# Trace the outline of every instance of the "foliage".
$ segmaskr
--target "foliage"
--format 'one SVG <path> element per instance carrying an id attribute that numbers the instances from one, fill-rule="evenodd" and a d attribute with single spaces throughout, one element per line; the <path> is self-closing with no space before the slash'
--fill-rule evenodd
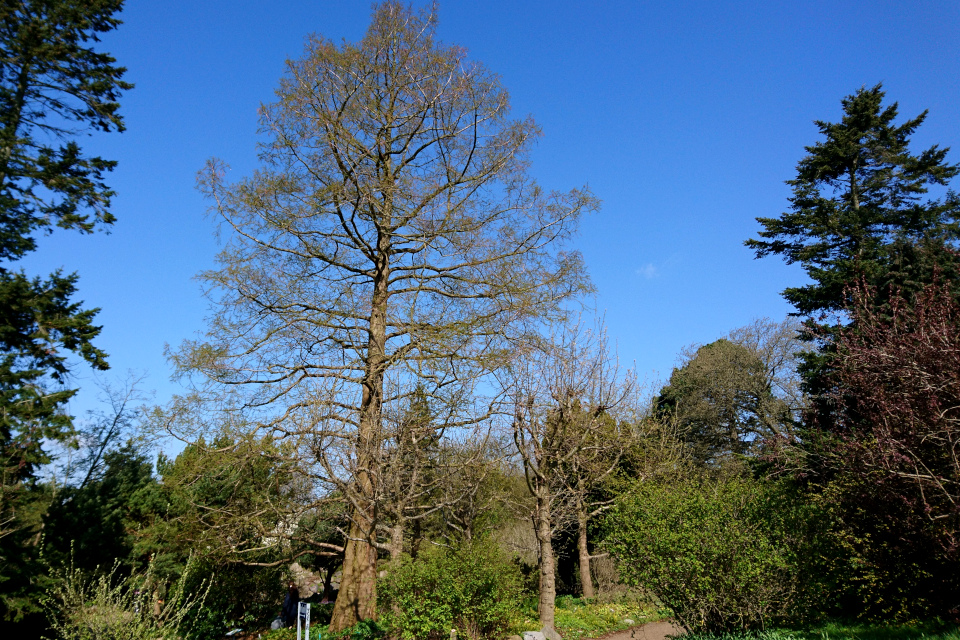
<path id="1" fill-rule="evenodd" d="M 274 533 L 279 521 L 271 506 L 285 499 L 281 488 L 289 482 L 284 466 L 278 459 L 282 450 L 270 439 L 253 441 L 222 436 L 210 444 L 200 443 L 188 446 L 173 461 L 161 453 L 158 462 L 159 482 L 145 487 L 132 497 L 133 509 L 140 523 L 133 555 L 138 558 L 153 557 L 153 571 L 158 578 L 168 581 L 180 579 L 193 556 L 191 572 L 186 579 L 186 588 L 196 590 L 203 581 L 211 585 L 210 593 L 203 606 L 191 611 L 187 618 L 192 626 L 190 637 L 199 639 L 221 635 L 232 627 L 246 628 L 268 622 L 277 612 L 285 590 L 286 558 L 295 555 L 289 544 L 284 547 Z"/>
<path id="2" fill-rule="evenodd" d="M 783 255 L 787 263 L 800 262 L 812 282 L 807 285 L 785 289 L 784 296 L 804 316 L 824 311 L 841 312 L 845 307 L 844 288 L 861 276 L 874 285 L 884 282 L 895 271 L 902 268 L 903 246 L 929 238 L 957 239 L 960 201 L 953 193 L 943 200 L 921 200 L 930 186 L 945 185 L 958 173 L 958 166 L 945 163 L 946 150 L 934 146 L 914 156 L 909 149 L 910 138 L 926 118 L 926 112 L 897 126 L 898 103 L 884 107 L 882 86 L 870 88 L 863 88 L 842 100 L 844 118 L 838 123 L 815 121 L 825 139 L 807 148 L 808 155 L 797 164 L 797 177 L 787 183 L 792 187 L 791 210 L 777 218 L 757 218 L 764 229 L 758 235 L 764 240 L 748 240 L 745 245 L 756 250 L 757 258 L 772 254 Z"/>
<path id="3" fill-rule="evenodd" d="M 216 564 L 209 561 L 197 561 L 183 580 L 185 592 L 192 593 L 203 590 L 205 585 L 209 585 L 209 590 L 201 606 L 191 609 L 184 618 L 189 630 L 184 636 L 188 640 L 203 640 L 220 637 L 233 628 L 253 629 L 266 627 L 279 611 L 285 590 L 284 585 L 288 577 L 286 567 L 258 567 L 224 563 Z"/>
<path id="4" fill-rule="evenodd" d="M 702 632 L 686 634 L 684 638 L 690 640 L 960 640 L 960 627 L 935 621 L 898 624 L 855 624 L 839 622 L 830 622 L 802 629 L 776 628 L 757 632 L 723 633 L 715 634 Z"/>
<path id="5" fill-rule="evenodd" d="M 289 627 L 283 627 L 279 629 L 274 629 L 263 633 L 261 637 L 262 640 L 296 640 L 296 629 Z"/>
<path id="6" fill-rule="evenodd" d="M 152 467 L 144 455 L 139 452 L 129 443 L 120 449 L 104 454 L 106 469 L 102 476 L 80 487 L 65 487 L 59 491 L 45 518 L 45 553 L 47 561 L 54 565 L 68 562 L 72 553 L 76 568 L 89 571 L 99 566 L 109 566 L 119 558 L 128 563 L 136 541 L 133 533 L 138 524 L 132 501 L 134 494 L 146 487 L 156 483 L 152 475 Z"/>
<path id="7" fill-rule="evenodd" d="M 282 448 L 271 438 L 255 439 L 242 436 L 222 435 L 208 444 L 204 440 L 188 446 L 173 460 L 161 453 L 156 466 L 162 482 L 135 495 L 144 525 L 140 532 L 137 551 L 139 555 L 172 554 L 182 565 L 191 549 L 217 563 L 264 563 L 264 552 L 276 556 L 290 549 L 282 549 L 276 532 L 285 502 L 296 495 L 290 486 L 289 465 L 284 463 Z M 273 544 L 264 544 L 264 539 L 272 540 Z"/>
<path id="8" fill-rule="evenodd" d="M 892 283 L 908 295 L 932 280 L 933 269 L 956 267 L 956 255 L 942 249 L 956 243 L 960 230 L 960 197 L 951 191 L 942 199 L 922 199 L 930 187 L 945 187 L 960 169 L 946 162 L 946 150 L 935 145 L 917 154 L 910 152 L 910 139 L 926 118 L 926 112 L 897 125 L 898 104 L 883 106 L 884 94 L 880 85 L 862 89 L 842 100 L 843 117 L 840 123 L 816 122 L 825 139 L 806 149 L 808 153 L 798 164 L 796 178 L 787 182 L 793 189 L 790 211 L 777 218 L 757 218 L 764 228 L 758 235 L 763 239 L 745 242 L 758 256 L 782 255 L 788 264 L 800 263 L 811 282 L 803 286 L 786 288 L 783 294 L 814 331 L 806 335 L 820 350 L 805 353 L 800 369 L 807 391 L 815 396 L 830 389 L 823 377 L 828 371 L 834 331 L 823 331 L 825 315 L 834 314 L 842 317 L 847 305 L 846 288 L 860 278 L 886 295 Z M 881 308 L 886 304 L 882 295 L 875 301 Z"/>
<path id="9" fill-rule="evenodd" d="M 53 500 L 53 494 L 49 486 L 32 482 L 21 487 L 16 498 L 16 512 L 9 517 L 16 517 L 16 529 L 0 539 L 0 613 L 6 626 L 18 622 L 29 628 L 44 625 L 42 611 L 37 602 L 38 593 L 49 584 L 48 567 L 42 553 L 44 517 Z"/>
<path id="10" fill-rule="evenodd" d="M 608 534 L 605 544 L 617 560 L 621 575 L 627 583 L 647 590 L 673 611 L 678 621 L 689 630 L 722 631 L 762 628 L 792 614 L 797 588 L 794 551 L 791 547 L 791 532 L 776 510 L 783 507 L 764 483 L 734 475 L 715 478 L 703 476 L 670 483 L 641 482 L 619 500 L 617 507 L 607 519 Z"/>
<path id="11" fill-rule="evenodd" d="M 806 354 L 800 370 L 811 397 L 812 417 L 793 446 L 784 446 L 780 458 L 808 488 L 808 500 L 826 516 L 821 591 L 833 593 L 821 601 L 825 611 L 878 619 L 907 619 L 920 615 L 955 615 L 959 592 L 957 523 L 954 456 L 955 357 L 957 282 L 937 284 L 938 273 L 955 273 L 959 259 L 953 248 L 960 235 L 960 198 L 950 190 L 940 199 L 925 197 L 930 188 L 946 188 L 960 169 L 946 161 L 947 150 L 935 146 L 915 154 L 909 143 L 927 113 L 897 125 L 898 104 L 883 105 L 885 94 L 879 86 L 861 89 L 844 100 L 841 123 L 817 122 L 824 139 L 809 148 L 797 168 L 790 211 L 777 218 L 761 218 L 761 240 L 746 241 L 761 256 L 776 254 L 803 266 L 811 283 L 784 290 L 799 315 L 807 315 L 808 337 L 820 350 Z M 831 313 L 838 321 L 832 326 L 823 323 Z"/>
<path id="12" fill-rule="evenodd" d="M 68 139 L 78 131 L 73 125 L 100 131 L 124 130 L 117 100 L 122 91 L 133 87 L 121 79 L 125 71 L 110 55 L 96 51 L 91 44 L 121 23 L 115 16 L 122 6 L 122 0 L 30 0 L 5 4 L 0 12 L 3 28 L 0 40 L 0 145 L 4 152 L 0 157 L 0 259 L 18 258 L 37 247 L 31 233 L 40 228 L 56 225 L 89 233 L 97 222 L 111 224 L 114 219 L 108 210 L 112 193 L 102 181 L 104 173 L 113 169 L 116 163 L 97 157 L 85 158 L 76 142 Z M 59 148 L 50 147 L 50 140 L 65 141 Z M 84 209 L 92 210 L 93 219 Z"/>
<path id="13" fill-rule="evenodd" d="M 50 462 L 49 444 L 66 441 L 72 434 L 71 418 L 61 410 L 76 391 L 66 388 L 72 354 L 97 369 L 106 369 L 106 354 L 92 344 L 101 329 L 92 323 L 97 310 L 86 310 L 73 300 L 78 276 L 58 271 L 43 279 L 11 270 L 6 263 L 20 259 L 37 248 L 35 233 L 56 226 L 89 234 L 97 226 L 114 222 L 108 208 L 113 194 L 102 180 L 116 163 L 97 157 L 86 157 L 74 139 L 79 132 L 123 130 L 117 100 L 121 92 L 132 87 L 121 79 L 124 72 L 109 55 L 94 50 L 99 35 L 117 27 L 121 0 L 25 0 L 0 6 L 0 262 L 0 557 L 4 558 L 0 568 L 0 618 L 18 617 L 31 608 L 27 594 L 39 543 L 39 506 L 46 502 L 34 482 L 37 467 Z"/>
<path id="14" fill-rule="evenodd" d="M 837 350 L 831 361 L 830 388 L 811 419 L 821 435 L 806 442 L 806 467 L 815 472 L 812 481 L 819 485 L 820 500 L 836 513 L 835 539 L 855 561 L 848 566 L 843 606 L 846 614 L 887 620 L 936 615 L 955 616 L 960 612 L 960 510 L 960 463 L 955 456 L 960 434 L 960 307 L 951 283 L 938 277 L 908 299 L 898 290 L 886 294 L 886 311 L 877 310 L 878 290 L 864 282 L 849 289 L 851 325 L 837 331 Z"/>
<path id="15" fill-rule="evenodd" d="M 311 624 L 311 639 L 316 638 L 323 640 L 378 640 L 387 636 L 387 632 L 380 624 L 371 620 L 363 620 L 339 632 L 331 632 L 325 627 Z M 269 631 L 262 635 L 262 640 L 296 640 L 296 630 L 293 626 Z"/>
<path id="16" fill-rule="evenodd" d="M 846 437 L 838 456 L 848 457 L 846 467 L 880 477 L 903 500 L 932 524 L 940 520 L 944 537 L 939 545 L 942 550 L 960 544 L 955 535 L 960 532 L 960 460 L 955 453 L 960 443 L 960 305 L 949 282 L 934 281 L 914 296 L 912 305 L 897 291 L 890 296 L 890 315 L 875 312 L 876 289 L 864 284 L 852 290 L 851 313 L 855 326 L 840 333 L 832 380 L 836 389 L 832 395 L 839 417 L 832 430 Z"/>
<path id="17" fill-rule="evenodd" d="M 386 630 L 379 624 L 372 620 L 361 620 L 354 625 L 346 628 L 340 632 L 325 635 L 324 638 L 328 637 L 332 640 L 377 640 L 386 636 Z"/>
<path id="18" fill-rule="evenodd" d="M 762 319 L 730 332 L 729 336 L 701 346 L 693 345 L 682 352 L 682 365 L 674 369 L 668 382 L 654 401 L 654 416 L 662 422 L 673 422 L 687 452 L 699 463 L 715 466 L 747 455 L 756 458 L 771 440 L 791 437 L 796 429 L 805 401 L 800 391 L 795 369 L 796 353 L 801 347 L 798 322 L 790 319 L 780 322 Z"/>
<path id="19" fill-rule="evenodd" d="M 172 586 L 161 600 L 153 573 L 137 574 L 125 579 L 120 576 L 117 565 L 111 572 L 91 575 L 72 565 L 60 571 L 44 602 L 49 609 L 51 627 L 59 640 L 141 640 L 145 638 L 172 640 L 181 638 L 187 626 L 185 620 L 190 611 L 203 605 L 207 589 L 203 584 L 198 591 L 189 592 L 185 587 L 186 578 Z"/>
<path id="20" fill-rule="evenodd" d="M 673 371 L 669 381 L 655 401 L 657 411 L 677 420 L 680 434 L 687 445 L 687 450 L 701 463 L 718 464 L 732 454 L 741 455 L 760 445 L 764 437 L 773 435 L 782 430 L 781 425 L 790 421 L 789 408 L 773 396 L 763 363 L 757 355 L 747 348 L 722 338 L 699 348 L 691 360 Z"/>
<path id="21" fill-rule="evenodd" d="M 120 79 L 124 72 L 110 56 L 85 45 L 120 24 L 114 15 L 120 9 L 121 1 L 38 0 L 5 4 L 0 11 L 0 23 L 4 26 L 0 40 L 0 233 L 0 261 L 17 260 L 36 248 L 35 231 L 55 225 L 90 233 L 98 223 L 109 224 L 114 220 L 108 209 L 112 193 L 101 180 L 116 163 L 97 158 L 84 158 L 77 144 L 70 139 L 56 150 L 47 143 L 52 140 L 65 140 L 77 131 L 67 123 L 105 131 L 124 129 L 116 100 L 120 92 L 132 86 Z M 91 324 L 95 313 L 69 301 L 75 292 L 76 276 L 56 272 L 45 281 L 0 267 L 0 405 L 3 411 L 0 427 L 5 488 L 29 476 L 37 465 L 49 461 L 41 447 L 43 439 L 63 440 L 71 421 L 56 410 L 75 393 L 68 390 L 46 391 L 43 378 L 50 376 L 55 383 L 64 383 L 68 370 L 66 350 L 74 353 L 96 368 L 106 369 L 105 354 L 91 344 L 101 329 Z"/>
<path id="22" fill-rule="evenodd" d="M 518 566 L 505 557 L 493 543 L 487 540 L 474 540 L 453 548 L 433 548 L 423 550 L 415 560 L 406 555 L 388 565 L 387 577 L 379 584 L 380 623 L 403 640 L 422 640 L 447 638 L 454 627 L 463 636 L 471 638 L 499 638 L 509 626 L 511 617 L 519 604 L 521 578 Z"/>
<path id="23" fill-rule="evenodd" d="M 634 598 L 621 598 L 614 601 L 602 602 L 596 599 L 589 599 L 570 596 L 561 596 L 556 599 L 556 627 L 561 636 L 568 640 L 576 640 L 584 638 L 597 638 L 612 632 L 659 620 L 670 613 L 658 610 L 650 601 Z M 540 630 L 540 625 L 537 616 L 536 599 L 528 599 L 521 611 L 521 618 L 514 623 L 514 630 L 519 633 L 525 630 Z"/>

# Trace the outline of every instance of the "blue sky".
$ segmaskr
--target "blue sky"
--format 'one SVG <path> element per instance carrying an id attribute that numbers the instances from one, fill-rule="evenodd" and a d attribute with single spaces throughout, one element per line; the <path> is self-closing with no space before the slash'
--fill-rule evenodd
<path id="1" fill-rule="evenodd" d="M 904 118 L 929 108 L 928 120 L 915 137 L 916 149 L 960 144 L 960 3 L 953 1 L 895 2 L 584 2 L 515 0 L 511 2 L 440 2 L 439 38 L 468 48 L 470 55 L 501 75 L 512 96 L 514 116 L 532 114 L 545 132 L 533 156 L 533 173 L 545 188 L 565 190 L 587 184 L 603 202 L 602 211 L 585 219 L 578 243 L 599 292 L 595 304 L 603 312 L 622 361 L 635 363 L 641 377 L 667 377 L 682 346 L 714 339 L 758 316 L 781 318 L 791 310 L 778 293 L 804 280 L 802 271 L 773 258 L 756 261 L 742 243 L 757 232 L 756 216 L 776 216 L 787 208 L 788 181 L 806 146 L 818 140 L 814 119 L 839 120 L 841 97 L 882 80 L 889 99 L 898 101 Z M 120 29 L 104 38 L 103 47 L 125 65 L 136 88 L 121 99 L 127 132 L 86 138 L 86 149 L 120 161 L 109 182 L 119 193 L 113 208 L 118 220 L 111 233 L 83 237 L 64 232 L 41 239 L 39 251 L 23 263 L 30 273 L 43 273 L 57 267 L 80 273 L 80 299 L 99 308 L 104 329 L 98 344 L 109 353 L 113 377 L 132 369 L 149 372 L 146 384 L 161 402 L 177 391 L 162 351 L 201 330 L 206 307 L 194 274 L 212 266 L 217 247 L 206 203 L 195 189 L 195 174 L 211 155 L 226 160 L 237 178 L 256 168 L 257 107 L 271 100 L 286 59 L 300 57 L 305 36 L 314 31 L 334 40 L 358 41 L 367 26 L 372 5 L 350 0 L 276 1 L 244 0 L 128 0 Z M 70 408 L 75 415 L 93 406 L 91 374 L 78 367 L 74 383 L 87 389 Z M 960 162 L 960 148 L 948 157 Z"/>

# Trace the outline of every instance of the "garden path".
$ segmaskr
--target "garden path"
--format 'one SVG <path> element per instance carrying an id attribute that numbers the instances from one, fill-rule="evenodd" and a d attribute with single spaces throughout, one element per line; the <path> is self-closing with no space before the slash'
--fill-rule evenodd
<path id="1" fill-rule="evenodd" d="M 667 636 L 677 636 L 683 634 L 685 630 L 673 623 L 668 621 L 657 622 L 649 623 L 629 629 L 608 634 L 596 640 L 667 640 Z"/>

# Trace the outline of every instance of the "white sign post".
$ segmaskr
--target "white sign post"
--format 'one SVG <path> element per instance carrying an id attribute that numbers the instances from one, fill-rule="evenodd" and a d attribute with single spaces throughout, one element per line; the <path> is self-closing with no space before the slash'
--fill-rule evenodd
<path id="1" fill-rule="evenodd" d="M 297 627 L 297 640 L 310 640 L 310 603 L 300 602 L 298 604 Z M 301 628 L 303 628 L 303 635 L 301 638 Z"/>

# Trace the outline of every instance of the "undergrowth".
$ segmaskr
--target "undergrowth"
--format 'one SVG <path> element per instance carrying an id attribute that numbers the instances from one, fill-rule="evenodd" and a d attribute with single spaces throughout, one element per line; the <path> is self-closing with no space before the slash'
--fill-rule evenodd
<path id="1" fill-rule="evenodd" d="M 558 631 L 565 640 L 577 640 L 601 636 L 607 633 L 662 619 L 668 615 L 651 604 L 639 601 L 626 599 L 615 602 L 601 602 L 596 599 L 585 599 L 569 596 L 559 596 L 556 601 L 555 622 Z M 541 626 L 538 618 L 536 597 L 527 598 L 512 626 L 515 634 L 522 635 L 523 631 L 539 630 Z"/>
<path id="2" fill-rule="evenodd" d="M 960 640 L 960 626 L 933 621 L 909 624 L 848 624 L 833 622 L 810 628 L 798 630 L 790 629 L 772 629 L 754 633 L 737 634 L 733 633 L 716 634 L 702 633 L 685 634 L 682 640 Z"/>

